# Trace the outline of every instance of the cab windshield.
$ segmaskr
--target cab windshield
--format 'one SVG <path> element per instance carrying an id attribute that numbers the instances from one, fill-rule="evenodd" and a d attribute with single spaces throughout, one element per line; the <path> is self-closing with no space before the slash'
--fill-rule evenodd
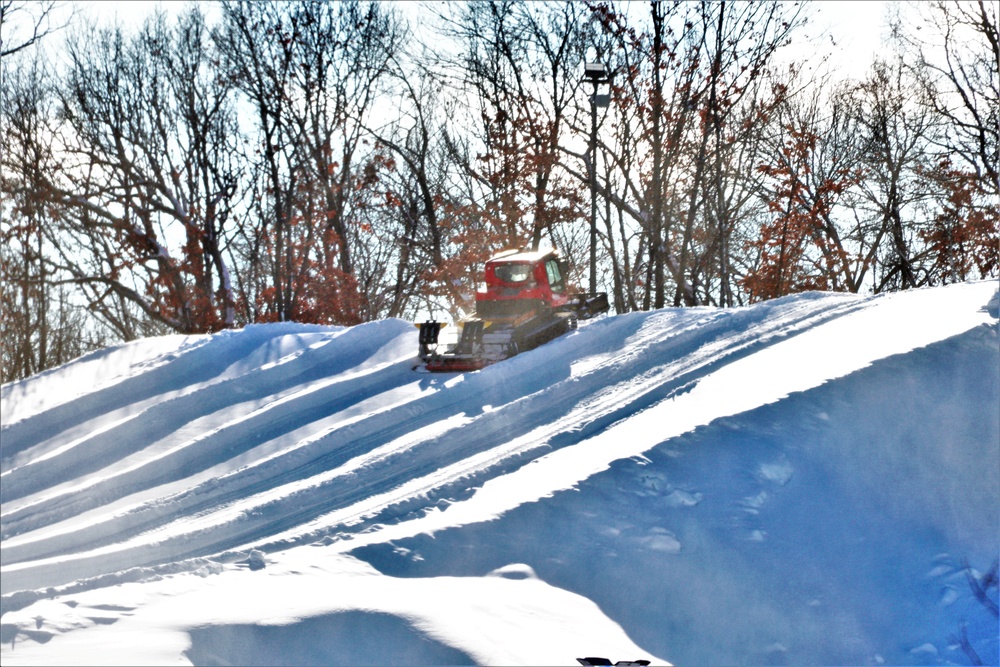
<path id="1" fill-rule="evenodd" d="M 494 272 L 497 279 L 507 283 L 518 283 L 527 282 L 532 276 L 532 268 L 530 264 L 513 263 L 507 264 L 499 264 L 494 267 Z"/>

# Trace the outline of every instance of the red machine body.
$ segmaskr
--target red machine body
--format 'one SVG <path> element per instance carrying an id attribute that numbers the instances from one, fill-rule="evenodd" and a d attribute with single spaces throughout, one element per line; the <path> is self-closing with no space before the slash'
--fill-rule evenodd
<path id="1" fill-rule="evenodd" d="M 565 277 L 566 273 L 565 265 L 556 252 L 551 250 L 536 252 L 511 251 L 497 255 L 486 263 L 484 275 L 487 290 L 476 293 L 477 316 L 493 320 L 509 318 L 515 319 L 526 312 L 540 308 L 560 309 L 569 302 Z"/>
<path id="2" fill-rule="evenodd" d="M 514 251 L 502 252 L 486 262 L 484 273 L 485 291 L 476 292 L 476 315 L 461 323 L 462 331 L 458 344 L 440 351 L 438 341 L 441 324 L 433 321 L 420 325 L 420 356 L 426 370 L 451 372 L 475 370 L 533 348 L 576 328 L 577 319 L 586 319 L 609 309 L 606 293 L 589 296 L 569 292 L 566 265 L 555 250 L 537 251 Z"/>

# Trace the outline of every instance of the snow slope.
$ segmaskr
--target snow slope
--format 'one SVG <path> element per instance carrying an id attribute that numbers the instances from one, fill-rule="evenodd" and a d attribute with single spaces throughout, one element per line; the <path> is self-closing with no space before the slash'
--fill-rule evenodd
<path id="1" fill-rule="evenodd" d="M 4 664 L 455 664 L 568 664 L 585 655 L 689 664 L 938 664 L 970 661 L 955 640 L 963 631 L 984 661 L 998 662 L 996 619 L 971 594 L 963 564 L 985 571 L 1000 552 L 1000 351 L 993 281 L 874 297 L 810 293 L 738 309 L 671 309 L 599 319 L 545 346 L 474 374 L 414 374 L 416 329 L 396 319 L 343 329 L 280 323 L 215 334 L 141 341 L 105 351 L 1 389 L 0 657 Z"/>

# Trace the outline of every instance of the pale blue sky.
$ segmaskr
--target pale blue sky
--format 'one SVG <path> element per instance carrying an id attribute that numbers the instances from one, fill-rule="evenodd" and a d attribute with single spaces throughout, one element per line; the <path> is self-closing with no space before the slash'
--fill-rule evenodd
<path id="1" fill-rule="evenodd" d="M 806 35 L 813 37 L 827 31 L 834 38 L 824 37 L 801 47 L 810 56 L 818 52 L 831 54 L 832 68 L 836 73 L 855 78 L 863 76 L 875 53 L 880 49 L 882 36 L 884 32 L 887 6 L 899 3 L 882 0 L 813 0 L 808 6 L 815 12 L 815 18 L 797 38 L 801 41 Z M 137 2 L 133 0 L 93 0 L 77 3 L 81 10 L 102 20 L 113 20 L 116 15 L 125 23 L 140 22 L 145 15 L 158 5 L 167 8 L 185 6 L 183 2 Z"/>

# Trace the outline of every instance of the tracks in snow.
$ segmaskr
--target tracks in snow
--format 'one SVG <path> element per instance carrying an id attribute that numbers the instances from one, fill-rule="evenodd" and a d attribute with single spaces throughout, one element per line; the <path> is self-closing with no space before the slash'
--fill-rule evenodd
<path id="1" fill-rule="evenodd" d="M 204 557 L 245 546 L 343 538 L 465 495 L 486 480 L 518 468 L 539 455 L 574 444 L 688 387 L 726 363 L 865 305 L 858 297 L 816 296 L 727 311 L 704 309 L 672 310 L 603 319 L 546 346 L 480 372 L 457 377 L 417 375 L 410 372 L 416 333 L 402 322 L 383 322 L 290 342 L 288 332 L 265 337 L 266 327 L 256 327 L 241 345 L 239 333 L 216 337 L 165 365 L 100 392 L 111 409 L 102 415 L 98 398 L 86 396 L 76 423 L 68 404 L 5 428 L 3 479 L 3 593 L 63 584 L 80 578 Z M 49 416 L 64 429 L 53 433 Z"/>

